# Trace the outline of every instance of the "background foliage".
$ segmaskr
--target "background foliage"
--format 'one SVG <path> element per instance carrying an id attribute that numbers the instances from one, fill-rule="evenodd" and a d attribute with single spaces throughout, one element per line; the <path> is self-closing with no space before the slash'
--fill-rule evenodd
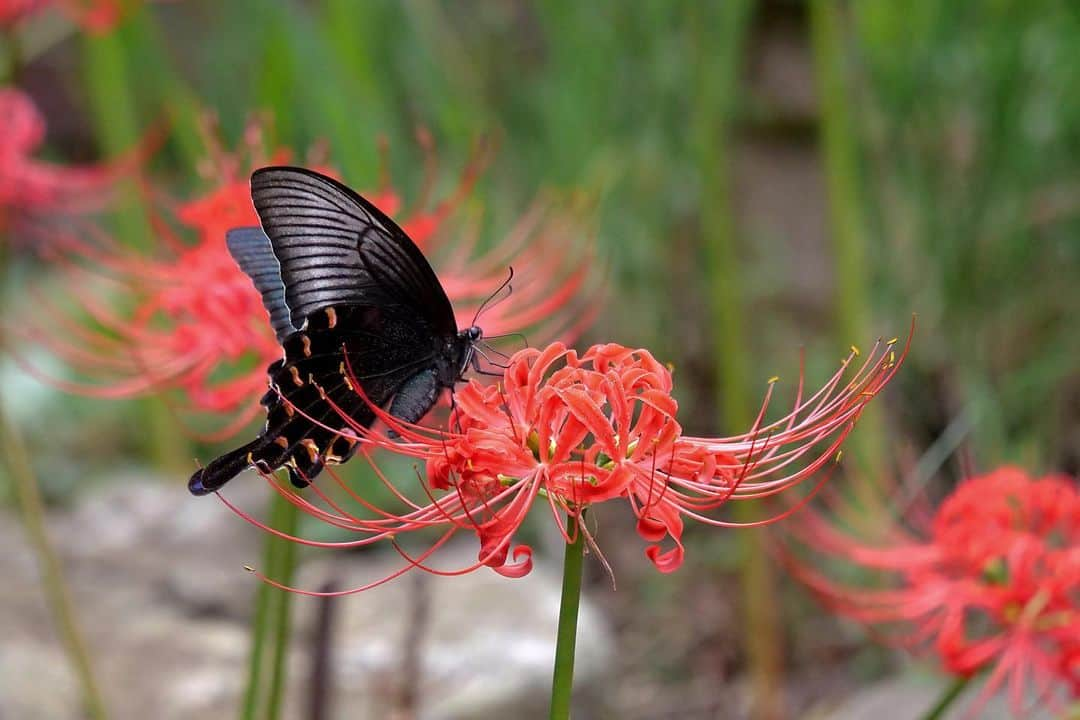
<path id="1" fill-rule="evenodd" d="M 988 468 L 1006 461 L 1076 474 L 1080 465 L 1080 91 L 1080 13 L 1068 0 L 921 0 L 851 3 L 747 2 L 742 12 L 725 3 L 431 2 L 187 0 L 136 7 L 114 32 L 100 36 L 72 36 L 58 18 L 21 40 L 25 63 L 14 70 L 48 116 L 51 158 L 84 161 L 118 153 L 154 126 L 171 129 L 150 170 L 179 194 L 199 186 L 199 113 L 212 110 L 229 147 L 255 112 L 268 117 L 272 143 L 293 148 L 297 156 L 323 141 L 349 184 L 370 187 L 379 177 L 378 137 L 389 138 L 391 174 L 407 199 L 419 192 L 421 156 L 414 131 L 428 127 L 436 138 L 444 187 L 450 187 L 477 137 L 491 135 L 499 148 L 470 201 L 492 241 L 542 192 L 587 205 L 599 250 L 595 271 L 608 282 L 607 306 L 588 338 L 645 346 L 676 367 L 676 387 L 693 433 L 737 431 L 717 426 L 723 404 L 740 384 L 753 404 L 771 374 L 794 375 L 800 346 L 807 348 L 809 376 L 819 378 L 849 346 L 903 333 L 912 312 L 919 316 L 915 350 L 876 421 L 856 432 L 866 448 L 853 484 L 886 469 L 908 483 L 941 492 L 967 468 Z M 745 652 L 731 617 L 715 618 L 698 639 L 673 603 L 682 593 L 739 603 L 730 583 L 745 565 L 731 538 L 695 537 L 687 565 L 675 579 L 653 576 L 635 554 L 615 558 L 622 582 L 613 598 L 598 576 L 593 589 L 612 608 L 635 666 L 623 668 L 623 683 L 645 682 L 670 703 L 701 661 L 725 676 L 745 668 Z M 120 466 L 158 463 L 164 443 L 171 458 L 208 457 L 212 448 L 191 448 L 153 402 L 111 404 L 48 393 L 8 368 L 8 402 L 27 432 L 49 500 L 64 504 Z M 777 631 L 793 650 L 786 672 L 791 685 L 810 672 L 818 630 L 791 622 L 815 612 L 776 579 L 762 589 L 783 601 Z M 27 257 L 6 266 L 9 297 L 46 270 Z M 136 208 L 117 218 L 116 230 L 136 242 L 153 242 Z M 635 630 L 635 620 L 658 616 L 674 629 L 660 638 Z M 849 655 L 869 675 L 882 666 L 856 647 Z"/>

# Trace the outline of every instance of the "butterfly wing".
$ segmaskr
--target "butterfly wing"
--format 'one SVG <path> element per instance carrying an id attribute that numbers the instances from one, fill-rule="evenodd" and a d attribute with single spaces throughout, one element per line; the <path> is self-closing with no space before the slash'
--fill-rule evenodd
<path id="1" fill-rule="evenodd" d="M 374 306 L 396 305 L 411 308 L 439 336 L 453 336 L 457 331 L 451 304 L 433 270 L 416 245 L 390 218 L 349 188 L 331 178 L 303 168 L 271 166 L 254 171 L 251 180 L 252 200 L 278 263 L 292 326 L 299 330 L 305 318 L 324 307 L 351 304 Z"/>
<path id="2" fill-rule="evenodd" d="M 281 278 L 280 267 L 271 247 L 269 239 L 259 227 L 243 227 L 229 230 L 226 235 L 226 243 L 230 254 L 242 270 L 252 281 L 261 296 L 279 343 L 295 330 L 291 321 L 289 309 L 285 301 L 285 288 Z"/>
<path id="3" fill-rule="evenodd" d="M 267 410 L 267 423 L 257 439 L 223 456 L 193 474 L 188 487 L 195 495 L 216 491 L 247 466 L 255 465 L 269 471 L 287 465 L 296 484 L 305 484 L 327 464 L 346 461 L 354 449 L 346 421 L 369 427 L 376 419 L 370 405 L 391 407 L 407 420 L 418 419 L 431 407 L 445 382 L 439 372 L 449 360 L 441 349 L 458 333 L 450 302 L 430 265 L 407 235 L 378 209 L 337 181 L 302 168 L 272 167 L 256 170 L 251 179 L 252 198 L 263 229 L 243 228 L 228 234 L 230 252 L 258 288 L 286 357 L 269 366 L 271 389 L 261 401 Z"/>
<path id="4" fill-rule="evenodd" d="M 411 310 L 347 305 L 331 306 L 310 315 L 304 329 L 290 335 L 284 343 L 285 361 L 270 368 L 272 388 L 263 399 L 268 415 L 264 436 L 270 438 L 263 453 L 256 452 L 253 459 L 273 468 L 285 463 L 304 478 L 312 479 L 323 465 L 345 461 L 352 453 L 348 438 L 356 434 L 345 418 L 368 428 L 376 418 L 371 406 L 385 406 L 406 384 L 433 363 L 434 349 L 426 340 L 431 330 L 416 322 Z M 427 347 L 426 353 L 417 353 L 416 347 Z"/>
<path id="5" fill-rule="evenodd" d="M 316 477 L 324 466 L 347 461 L 355 450 L 356 425 L 370 427 L 376 419 L 372 406 L 384 406 L 404 388 L 408 399 L 407 419 L 418 419 L 436 399 L 438 387 L 422 387 L 416 376 L 429 377 L 434 357 L 430 327 L 408 307 L 346 305 L 325 307 L 309 316 L 303 329 L 290 333 L 282 343 L 285 357 L 269 365 L 270 388 L 261 401 L 268 415 L 263 429 L 254 441 L 221 456 L 193 474 L 188 489 L 197 496 L 216 491 L 244 469 L 253 465 L 269 472 L 285 465 L 295 485 L 302 486 Z"/>

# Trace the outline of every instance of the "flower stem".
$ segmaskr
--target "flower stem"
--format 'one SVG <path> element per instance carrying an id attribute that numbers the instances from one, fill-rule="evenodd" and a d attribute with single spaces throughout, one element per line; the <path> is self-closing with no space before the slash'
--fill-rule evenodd
<path id="1" fill-rule="evenodd" d="M 61 564 L 51 544 L 44 521 L 44 508 L 37 479 L 33 471 L 25 444 L 15 428 L 10 424 L 4 411 L 0 405 L 0 449 L 12 476 L 22 517 L 29 540 L 37 556 L 43 590 L 69 658 L 81 685 L 85 713 L 92 720 L 104 720 L 107 716 L 104 702 L 96 682 L 88 650 L 77 622 L 71 596 L 63 576 Z"/>
<path id="2" fill-rule="evenodd" d="M 584 520 L 584 510 L 578 517 L 568 516 L 568 531 L 575 540 L 566 546 L 564 558 L 563 578 L 550 710 L 550 720 L 567 720 L 570 715 L 578 615 L 582 577 L 584 540 L 584 533 L 581 525 Z"/>
<path id="3" fill-rule="evenodd" d="M 287 662 L 289 643 L 291 636 L 291 621 L 292 593 L 275 590 L 274 599 L 269 621 L 273 623 L 274 638 L 275 642 L 272 659 L 271 672 L 271 682 L 268 694 L 266 720 L 277 720 L 280 716 L 282 703 L 287 676 Z M 273 537 L 277 544 L 276 555 L 277 566 L 275 570 L 280 581 L 290 585 L 296 569 L 297 544 L 279 537 Z M 275 494 L 281 506 L 273 526 L 290 535 L 296 535 L 299 519 L 299 511 L 296 505 Z"/>
<path id="4" fill-rule="evenodd" d="M 287 653 L 290 636 L 291 612 L 291 595 L 264 582 L 257 591 L 252 628 L 252 635 L 247 684 L 240 716 L 244 720 L 275 720 L 279 717 L 287 674 Z M 269 534 L 265 540 L 263 564 L 267 575 L 285 584 L 291 584 L 296 564 L 296 549 L 293 542 Z M 296 506 L 278 493 L 274 493 L 269 508 L 270 526 L 289 534 L 295 534 L 299 513 Z M 262 689 L 266 687 L 264 666 L 269 658 L 269 685 L 263 694 Z"/>
<path id="5" fill-rule="evenodd" d="M 254 720 L 257 716 L 260 682 L 262 675 L 262 664 L 269 626 L 267 622 L 273 588 L 265 583 L 261 583 L 256 591 L 255 606 L 252 620 L 251 643 L 249 654 L 248 674 L 244 697 L 240 715 L 241 720 Z M 267 537 L 264 547 L 264 566 L 269 568 L 271 556 L 271 538 Z"/>
<path id="6" fill-rule="evenodd" d="M 747 427 L 754 416 L 748 393 L 751 373 L 744 348 L 747 344 L 746 318 L 751 317 L 744 291 L 744 266 L 733 201 L 733 152 L 743 54 L 755 8 L 755 0 L 739 0 L 723 4 L 694 4 L 689 18 L 699 71 L 697 87 L 696 143 L 704 194 L 701 200 L 701 226 L 704 269 L 709 281 L 709 314 L 715 348 L 713 353 L 720 420 L 727 428 Z M 760 529 L 741 533 L 741 624 L 752 691 L 752 716 L 758 720 L 773 720 L 783 716 L 781 684 L 783 650 L 777 609 L 774 571 Z M 755 508 L 740 503 L 735 512 L 739 522 L 751 519 Z"/>
<path id="7" fill-rule="evenodd" d="M 971 676 L 959 676 L 948 686 L 937 702 L 926 714 L 922 716 L 922 720 L 938 720 L 944 717 L 944 713 L 963 692 L 971 680 Z"/>
<path id="8" fill-rule="evenodd" d="M 820 141 L 827 188 L 835 277 L 835 319 L 841 348 L 856 339 L 869 336 L 872 303 L 866 229 L 861 192 L 863 179 L 860 175 L 858 137 L 851 96 L 845 41 L 844 6 L 834 0 L 813 0 L 809 5 L 810 33 L 817 91 L 820 105 Z M 881 477 L 884 472 L 885 450 L 883 418 L 874 406 L 862 413 L 858 427 L 847 442 L 847 446 L 867 478 Z M 880 504 L 867 483 L 859 483 L 856 488 L 860 501 L 872 512 Z"/>
<path id="9" fill-rule="evenodd" d="M 87 36 L 84 43 L 82 61 L 85 86 L 88 92 L 99 144 L 108 156 L 114 157 L 137 146 L 141 138 L 138 104 L 131 80 L 132 69 L 128 49 L 134 37 L 131 27 L 126 27 L 102 36 Z M 145 430 L 141 435 L 148 443 L 147 451 L 159 469 L 183 471 L 189 468 L 191 453 L 184 437 L 178 430 L 171 412 L 162 397 L 147 397 L 140 402 Z M 115 230 L 119 239 L 132 248 L 150 248 L 157 235 L 151 226 L 146 206 L 134 179 L 120 183 L 120 195 L 114 205 L 116 220 Z"/>

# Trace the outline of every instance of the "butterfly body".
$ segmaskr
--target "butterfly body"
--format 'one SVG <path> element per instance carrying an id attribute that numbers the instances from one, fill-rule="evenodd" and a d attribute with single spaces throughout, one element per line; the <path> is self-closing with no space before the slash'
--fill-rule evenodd
<path id="1" fill-rule="evenodd" d="M 474 360 L 473 347 L 483 334 L 476 326 L 458 332 L 448 298 L 426 260 L 408 237 L 376 208 L 334 180 L 300 168 L 264 168 L 252 176 L 252 197 L 264 227 L 232 230 L 227 237 L 230 252 L 260 292 L 285 356 L 268 367 L 269 389 L 261 401 L 268 415 L 263 429 L 254 440 L 218 458 L 192 475 L 188 490 L 198 495 L 214 492 L 241 471 L 253 465 L 266 473 L 285 466 L 294 484 L 304 487 L 328 464 L 345 463 L 357 449 L 354 425 L 369 427 L 376 421 L 372 406 L 384 407 L 403 422 L 417 422 L 433 407 L 444 390 L 453 388 Z"/>

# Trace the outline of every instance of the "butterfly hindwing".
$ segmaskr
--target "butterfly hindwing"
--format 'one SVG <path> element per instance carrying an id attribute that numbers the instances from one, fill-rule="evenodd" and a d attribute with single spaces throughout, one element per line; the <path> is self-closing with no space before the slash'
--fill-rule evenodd
<path id="1" fill-rule="evenodd" d="M 408 236 L 388 217 L 345 185 L 311 170 L 292 167 L 267 167 L 256 171 L 251 178 L 252 200 L 278 261 L 293 325 L 299 327 L 305 317 L 326 306 L 351 304 L 381 306 L 395 304 L 411 307 L 437 334 L 451 336 L 457 332 L 451 304 L 429 263 Z"/>
<path id="2" fill-rule="evenodd" d="M 285 301 L 285 288 L 281 278 L 280 267 L 271 247 L 269 239 L 259 227 L 243 227 L 229 230 L 226 235 L 226 241 L 229 253 L 243 271 L 252 281 L 262 297 L 263 304 L 269 314 L 272 327 L 279 342 L 297 329 L 292 323 L 289 309 Z"/>
<path id="3" fill-rule="evenodd" d="M 345 305 L 327 307 L 309 316 L 304 329 L 289 336 L 284 344 L 286 358 L 270 367 L 271 388 L 262 401 L 267 410 L 267 422 L 262 434 L 267 440 L 252 459 L 270 469 L 284 464 L 302 479 L 312 479 L 324 465 L 342 462 L 351 456 L 351 437 L 356 434 L 354 425 L 370 427 L 376 418 L 372 406 L 385 406 L 393 400 L 390 411 L 408 412 L 407 422 L 418 420 L 435 404 L 439 390 L 431 367 L 434 355 L 425 323 L 408 309 Z"/>

